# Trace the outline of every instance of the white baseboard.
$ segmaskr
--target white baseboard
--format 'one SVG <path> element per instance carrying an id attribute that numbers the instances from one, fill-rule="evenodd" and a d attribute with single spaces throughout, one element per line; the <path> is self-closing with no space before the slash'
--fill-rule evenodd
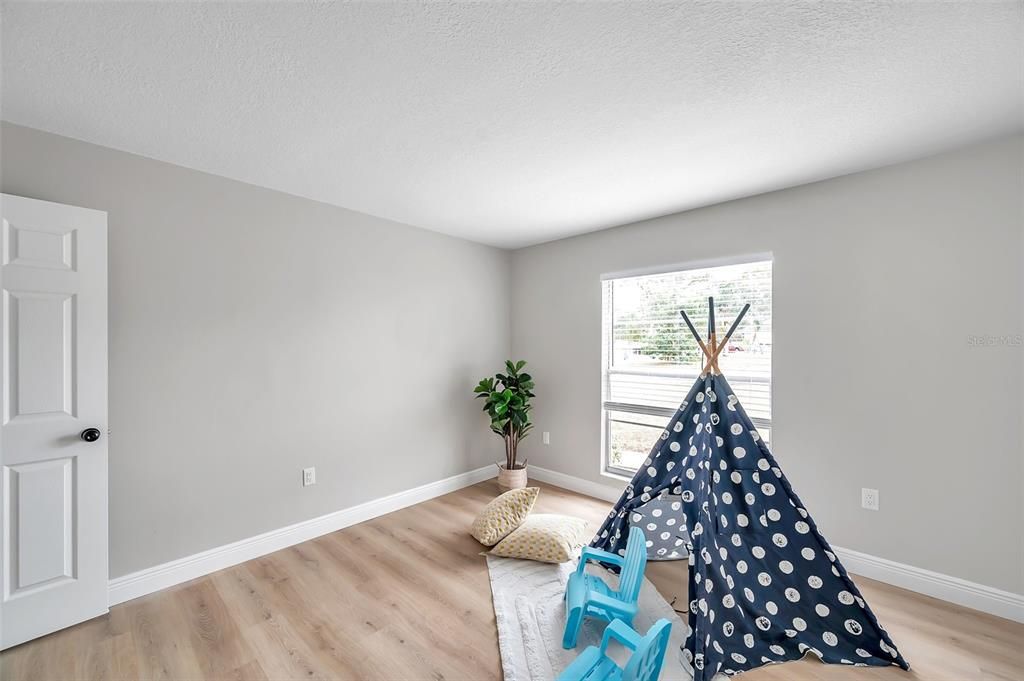
<path id="1" fill-rule="evenodd" d="M 112 606 L 267 554 L 373 518 L 449 493 L 496 476 L 494 468 L 490 465 L 321 516 L 139 571 L 110 580 L 108 590 L 109 604 Z"/>
<path id="2" fill-rule="evenodd" d="M 921 568 L 896 562 L 849 549 L 832 546 L 844 566 L 851 573 L 1011 620 L 1024 623 L 1024 596 Z M 531 465 L 530 474 L 534 479 L 606 501 L 616 502 L 621 494 L 622 488 L 595 482 L 559 472 Z"/>
<path id="3" fill-rule="evenodd" d="M 1016 594 L 955 577 L 836 546 L 834 550 L 846 569 L 852 573 L 946 601 L 1015 621 L 1024 623 L 1024 595 Z"/>
<path id="4" fill-rule="evenodd" d="M 626 482 L 617 487 L 587 480 L 574 476 L 530 464 L 529 469 L 529 476 L 534 479 L 609 502 L 617 502 L 625 488 Z"/>

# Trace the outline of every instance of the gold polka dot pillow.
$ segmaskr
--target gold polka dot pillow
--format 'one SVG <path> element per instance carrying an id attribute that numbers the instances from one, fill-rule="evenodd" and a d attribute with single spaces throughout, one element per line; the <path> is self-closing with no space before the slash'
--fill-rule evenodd
<path id="1" fill-rule="evenodd" d="M 521 489 L 511 490 L 502 494 L 487 504 L 474 521 L 471 530 L 471 535 L 486 546 L 492 546 L 522 524 L 529 514 L 540 492 L 540 487 L 529 487 Z"/>
<path id="2" fill-rule="evenodd" d="M 553 514 L 534 514 L 527 518 L 521 526 L 506 537 L 491 550 L 491 555 L 553 563 L 565 562 L 577 556 L 585 540 L 586 521 L 575 517 Z"/>

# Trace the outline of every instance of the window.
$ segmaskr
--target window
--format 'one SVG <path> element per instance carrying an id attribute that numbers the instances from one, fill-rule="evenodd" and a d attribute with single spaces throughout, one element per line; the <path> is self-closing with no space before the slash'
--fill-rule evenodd
<path id="1" fill-rule="evenodd" d="M 771 419 L 771 367 L 772 333 L 771 319 L 772 261 L 760 261 L 639 276 L 614 278 L 603 280 L 603 390 L 604 466 L 607 472 L 632 475 L 645 458 L 701 371 L 703 355 L 678 312 L 683 308 L 700 332 L 706 338 L 707 298 L 713 295 L 720 336 L 748 301 L 752 306 L 718 361 L 721 369 L 765 441 L 770 441 Z"/>

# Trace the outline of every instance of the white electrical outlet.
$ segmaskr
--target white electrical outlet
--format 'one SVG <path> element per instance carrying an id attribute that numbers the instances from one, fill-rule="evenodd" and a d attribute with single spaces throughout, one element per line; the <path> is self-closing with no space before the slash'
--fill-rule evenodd
<path id="1" fill-rule="evenodd" d="M 875 511 L 879 510 L 879 490 L 867 488 L 862 488 L 862 508 Z"/>
<path id="2" fill-rule="evenodd" d="M 545 445 L 550 445 L 550 433 L 546 431 L 542 433 L 542 443 Z"/>
<path id="3" fill-rule="evenodd" d="M 315 467 L 311 467 L 302 469 L 302 486 L 310 486 L 316 484 L 316 474 Z"/>

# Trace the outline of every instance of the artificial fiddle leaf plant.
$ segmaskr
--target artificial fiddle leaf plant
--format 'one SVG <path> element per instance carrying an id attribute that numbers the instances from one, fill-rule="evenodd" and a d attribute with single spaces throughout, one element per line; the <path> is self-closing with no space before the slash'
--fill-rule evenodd
<path id="1" fill-rule="evenodd" d="M 532 391 L 535 385 L 531 375 L 522 371 L 526 364 L 523 360 L 514 363 L 508 359 L 505 365 L 506 373 L 498 373 L 493 377 L 483 378 L 474 389 L 477 398 L 484 398 L 483 411 L 489 415 L 491 430 L 503 438 L 505 443 L 506 463 L 506 470 L 525 468 L 526 462 L 518 463 L 516 459 L 518 444 L 531 431 L 530 413 L 532 406 L 529 400 L 535 396 Z"/>

